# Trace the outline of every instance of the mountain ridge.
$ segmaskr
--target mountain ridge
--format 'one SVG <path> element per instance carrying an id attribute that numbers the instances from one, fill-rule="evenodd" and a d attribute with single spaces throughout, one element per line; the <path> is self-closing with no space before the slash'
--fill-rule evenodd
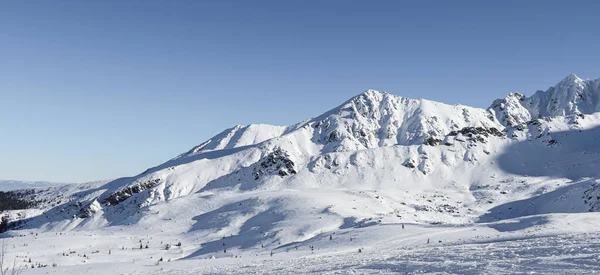
<path id="1" fill-rule="evenodd" d="M 600 78 L 584 80 L 578 77 L 574 74 L 570 74 L 555 85 L 550 87 L 545 91 L 538 90 L 532 96 L 527 97 L 519 93 L 511 93 L 503 99 L 496 99 L 487 110 L 494 114 L 499 122 L 506 126 L 513 126 L 524 123 L 533 119 L 545 117 L 584 114 L 589 114 L 600 111 Z"/>
<path id="2" fill-rule="evenodd" d="M 568 206 L 575 211 L 598 210 L 596 200 L 586 198 L 598 193 L 600 176 L 592 172 L 600 169 L 600 152 L 594 138 L 600 125 L 600 113 L 582 114 L 574 111 L 587 104 L 557 104 L 566 115 L 531 118 L 532 111 L 549 109 L 544 100 L 531 100 L 541 104 L 523 105 L 527 98 L 513 94 L 487 109 L 445 104 L 423 99 L 411 99 L 372 90 L 367 90 L 319 116 L 288 126 L 257 124 L 232 127 L 166 162 L 134 176 L 117 179 L 106 183 L 69 185 L 42 189 L 33 193 L 12 192 L 13 197 L 36 198 L 36 209 L 9 210 L 4 228 L 14 230 L 67 231 L 106 230 L 113 228 L 131 228 L 149 234 L 158 234 L 163 226 L 172 229 L 168 232 L 188 242 L 197 244 L 184 253 L 184 257 L 198 257 L 218 250 L 267 248 L 274 249 L 282 245 L 305 242 L 326 232 L 383 224 L 436 224 L 463 225 L 558 211 Z M 554 86 L 551 95 L 566 100 L 576 92 L 596 96 L 595 81 L 587 82 L 568 77 L 568 81 Z M 526 211 L 512 210 L 520 199 L 531 204 Z M 229 235 L 237 241 L 224 244 L 219 240 Z M 515 121 L 509 125 L 503 119 L 506 115 Z"/>
<path id="3" fill-rule="evenodd" d="M 490 114 L 486 114 L 490 120 L 495 121 L 502 125 L 485 125 L 489 127 L 504 128 L 501 126 L 514 126 L 541 117 L 593 113 L 600 110 L 600 78 L 583 80 L 572 72 L 556 84 L 545 91 L 539 90 L 529 97 L 519 93 L 509 93 L 504 99 L 497 99 L 487 108 L 470 107 L 460 104 L 452 105 L 421 98 L 408 98 L 380 91 L 369 89 L 351 98 L 340 105 L 327 111 L 320 115 L 289 126 L 279 126 L 267 124 L 260 124 L 238 125 L 227 130 L 190 150 L 188 154 L 203 148 L 215 140 L 223 141 L 219 137 L 229 131 L 235 132 L 239 129 L 245 129 L 253 127 L 270 127 L 279 128 L 280 135 L 267 130 L 261 132 L 272 134 L 254 140 L 264 141 L 284 134 L 297 129 L 305 125 L 321 121 L 334 114 L 339 114 L 350 111 L 344 115 L 355 115 L 364 110 L 369 111 L 367 106 L 379 107 L 382 103 L 389 104 L 391 100 L 401 104 L 425 105 L 431 109 L 436 108 L 430 106 L 453 106 L 458 109 L 480 112 L 485 109 Z M 440 131 L 436 129 L 431 133 L 427 133 L 430 128 L 416 137 L 401 137 L 396 144 L 383 141 L 384 144 L 399 145 L 415 144 L 425 141 L 423 137 L 429 134 L 433 137 L 443 137 L 443 133 L 447 133 L 461 127 L 457 126 L 450 130 Z M 592 108 L 583 108 L 566 104 L 579 94 L 595 94 L 589 98 L 598 98 Z M 538 98 L 547 97 L 549 94 L 560 97 L 568 102 L 562 102 L 553 109 L 553 114 L 547 111 L 551 106 L 542 104 L 550 102 Z M 341 138 L 351 136 L 359 140 L 361 133 L 346 133 Z M 412 130 L 428 123 L 428 121 L 420 121 L 418 126 L 411 128 Z M 532 107 L 524 107 L 521 101 L 531 102 Z M 242 142 L 242 145 L 252 145 L 259 142 Z M 361 147 L 357 143 L 349 147 Z M 574 91 L 571 86 L 578 85 Z M 227 143 L 230 148 L 237 147 Z M 365 147 L 375 147 L 367 145 L 361 144 Z M 329 135 L 333 132 L 324 131 Z M 340 138 L 334 134 L 333 138 Z M 361 119 L 360 115 L 354 117 Z M 370 117 L 375 120 L 378 117 Z M 390 110 L 385 108 L 384 112 Z M 380 129 L 381 125 L 375 128 Z M 392 129 L 383 129 L 392 131 Z"/>

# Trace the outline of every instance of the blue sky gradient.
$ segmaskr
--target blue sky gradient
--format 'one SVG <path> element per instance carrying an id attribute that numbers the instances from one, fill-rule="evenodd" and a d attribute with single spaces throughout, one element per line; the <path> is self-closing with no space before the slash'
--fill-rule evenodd
<path id="1" fill-rule="evenodd" d="M 264 123 L 286 125 L 320 114 L 369 88 L 385 91 L 398 95 L 486 108 L 495 99 L 515 90 L 529 95 L 539 89 L 546 89 L 572 72 L 584 78 L 600 78 L 598 1 L 289 1 L 5 1 L 0 5 L 0 179 L 41 180 L 65 182 L 84 181 L 133 175 L 169 159 L 236 124 Z"/>

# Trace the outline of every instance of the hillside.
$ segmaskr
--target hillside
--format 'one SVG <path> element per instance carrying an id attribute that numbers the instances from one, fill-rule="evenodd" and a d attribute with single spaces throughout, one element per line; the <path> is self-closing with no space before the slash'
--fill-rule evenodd
<path id="1" fill-rule="evenodd" d="M 162 164 L 152 167 L 140 174 L 111 181 L 12 191 L 6 194 L 32 203 L 18 209 L 3 208 L 3 226 L 6 236 L 19 236 L 28 232 L 45 236 L 68 235 L 82 240 L 82 244 L 62 248 L 86 250 L 85 233 L 103 238 L 93 248 L 103 251 L 149 245 L 153 256 L 181 260 L 246 256 L 317 246 L 327 252 L 353 251 L 371 244 L 362 241 L 340 242 L 334 246 L 322 245 L 340 234 L 350 240 L 391 241 L 393 233 L 409 224 L 415 231 L 395 243 L 388 251 L 396 251 L 399 246 L 412 245 L 441 234 L 445 241 L 475 240 L 467 234 L 452 235 L 456 229 L 482 230 L 484 236 L 498 240 L 509 237 L 511 231 L 519 238 L 529 238 L 532 228 L 551 235 L 570 231 L 558 228 L 567 224 L 553 217 L 570 213 L 580 215 L 600 209 L 600 138 L 600 80 L 586 80 L 570 75 L 546 91 L 539 91 L 528 97 L 515 93 L 494 101 L 488 109 L 445 104 L 422 99 L 411 99 L 372 90 L 364 92 L 323 114 L 290 126 L 255 125 L 235 126 Z M 37 253 L 39 258 L 65 265 L 76 265 L 66 258 Z M 566 216 L 575 223 L 594 223 L 592 218 Z M 121 260 L 106 256 L 83 262 L 98 263 Z M 177 248 L 177 254 L 163 248 L 166 243 L 185 243 Z M 122 259 L 142 259 L 139 253 Z M 305 256 L 315 251 L 311 249 L 295 256 Z M 429 238 L 416 238 L 420 233 Z M 530 225 L 528 217 L 536 217 Z"/>
<path id="2" fill-rule="evenodd" d="M 21 189 L 38 188 L 57 186 L 63 185 L 66 183 L 54 183 L 42 181 L 27 181 L 5 180 L 0 180 L 0 191 L 8 191 Z"/>

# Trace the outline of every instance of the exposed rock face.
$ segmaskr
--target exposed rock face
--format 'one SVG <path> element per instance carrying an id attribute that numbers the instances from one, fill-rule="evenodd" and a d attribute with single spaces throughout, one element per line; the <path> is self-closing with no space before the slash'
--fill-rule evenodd
<path id="1" fill-rule="evenodd" d="M 599 182 L 595 182 L 584 192 L 584 196 L 581 198 L 583 199 L 585 204 L 589 205 L 589 211 L 592 212 L 596 212 L 600 211 L 600 184 Z"/>
<path id="2" fill-rule="evenodd" d="M 133 195 L 141 192 L 148 189 L 152 188 L 160 183 L 160 179 L 154 179 L 145 182 L 141 182 L 135 183 L 133 185 L 125 187 L 113 193 L 106 198 L 102 202 L 103 204 L 109 206 L 113 206 L 118 204 L 126 200 Z"/>
<path id="3" fill-rule="evenodd" d="M 435 137 L 430 137 L 425 140 L 424 144 L 432 146 L 436 146 L 437 145 L 441 142 L 443 141 L 441 139 L 433 138 Z"/>
<path id="4" fill-rule="evenodd" d="M 471 140 L 484 143 L 487 142 L 487 138 L 491 136 L 499 137 L 503 137 L 505 135 L 497 129 L 493 127 L 489 128 L 479 127 L 466 127 L 458 131 L 453 131 L 448 134 L 448 136 L 456 136 L 460 134 L 466 137 Z"/>
<path id="5" fill-rule="evenodd" d="M 259 165 L 254 167 L 253 171 L 254 179 L 257 180 L 263 176 L 272 175 L 278 175 L 281 177 L 292 175 L 297 173 L 294 166 L 294 162 L 290 158 L 289 154 L 284 150 L 280 148 L 276 148 L 275 150 L 267 155 L 259 161 Z"/>
<path id="6" fill-rule="evenodd" d="M 94 214 L 102 209 L 100 204 L 99 204 L 97 200 L 94 200 L 85 207 L 80 210 L 79 218 L 86 218 L 90 217 Z"/>
<path id="7" fill-rule="evenodd" d="M 417 167 L 417 161 L 416 161 L 412 159 L 410 159 L 406 160 L 403 164 L 403 166 L 404 166 L 408 168 L 412 168 L 410 169 Z"/>

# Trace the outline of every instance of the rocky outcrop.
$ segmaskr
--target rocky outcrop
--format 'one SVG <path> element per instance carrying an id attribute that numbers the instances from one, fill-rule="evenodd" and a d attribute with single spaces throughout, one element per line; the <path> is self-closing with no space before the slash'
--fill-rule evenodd
<path id="1" fill-rule="evenodd" d="M 80 209 L 80 212 L 78 216 L 80 218 L 86 218 L 90 217 L 96 213 L 97 212 L 101 210 L 101 206 L 98 202 L 97 200 L 93 200 L 93 201 L 89 203 L 84 207 Z"/>
<path id="2" fill-rule="evenodd" d="M 145 190 L 152 188 L 159 184 L 161 180 L 159 179 L 155 179 L 142 182 L 134 183 L 133 185 L 125 187 L 113 193 L 104 199 L 102 200 L 102 204 L 109 206 L 113 206 L 118 204 L 126 200 L 130 197 Z"/>
<path id="3" fill-rule="evenodd" d="M 600 210 L 600 184 L 599 182 L 595 182 L 590 185 L 590 186 L 585 192 L 584 190 L 584 194 L 582 198 L 583 199 L 585 204 L 589 206 L 589 211 L 592 212 L 599 212 Z"/>
<path id="4" fill-rule="evenodd" d="M 273 152 L 271 152 L 264 157 L 260 160 L 258 165 L 253 168 L 253 175 L 255 180 L 268 175 L 277 175 L 283 177 L 296 174 L 297 172 L 294 166 L 294 162 L 290 158 L 289 154 L 284 150 L 280 148 L 276 148 Z"/>

